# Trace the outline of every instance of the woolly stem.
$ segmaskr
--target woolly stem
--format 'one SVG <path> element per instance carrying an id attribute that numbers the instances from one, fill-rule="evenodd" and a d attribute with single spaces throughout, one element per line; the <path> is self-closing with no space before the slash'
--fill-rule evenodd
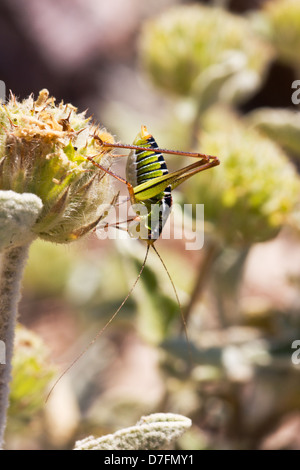
<path id="1" fill-rule="evenodd" d="M 5 346 L 6 358 L 5 364 L 0 364 L 0 447 L 2 450 L 5 429 L 6 425 L 6 416 L 9 403 L 9 383 L 11 379 L 11 364 L 13 352 L 14 334 L 16 324 L 18 307 L 18 303 L 20 299 L 20 286 L 23 272 L 28 253 L 29 244 L 25 244 L 27 245 L 14 247 L 7 249 L 3 252 L 0 279 L 0 340 L 4 342 Z"/>

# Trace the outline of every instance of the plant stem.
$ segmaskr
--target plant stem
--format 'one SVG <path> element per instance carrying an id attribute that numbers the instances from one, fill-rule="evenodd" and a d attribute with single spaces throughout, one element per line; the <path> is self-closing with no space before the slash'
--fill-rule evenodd
<path id="1" fill-rule="evenodd" d="M 249 252 L 249 247 L 239 249 L 225 249 L 218 259 L 214 267 L 213 280 L 214 278 L 214 293 L 217 303 L 218 313 L 220 325 L 224 328 L 237 323 L 240 321 L 239 292 L 246 260 Z"/>
<path id="2" fill-rule="evenodd" d="M 5 364 L 0 364 L 0 447 L 2 450 L 5 429 L 6 425 L 6 416 L 9 403 L 9 384 L 11 377 L 11 364 L 13 352 L 14 334 L 16 324 L 18 307 L 18 303 L 20 299 L 20 287 L 23 271 L 27 257 L 29 245 L 13 247 L 5 250 L 2 257 L 2 265 L 0 275 L 0 340 L 4 342 L 5 346 L 6 358 Z"/>
<path id="3" fill-rule="evenodd" d="M 205 284 L 209 277 L 212 266 L 214 262 L 219 251 L 219 247 L 214 241 L 210 240 L 208 244 L 199 268 L 198 273 L 192 294 L 191 293 L 190 301 L 185 311 L 185 321 L 187 322 L 193 308 L 195 304 L 200 297 L 203 291 Z"/>

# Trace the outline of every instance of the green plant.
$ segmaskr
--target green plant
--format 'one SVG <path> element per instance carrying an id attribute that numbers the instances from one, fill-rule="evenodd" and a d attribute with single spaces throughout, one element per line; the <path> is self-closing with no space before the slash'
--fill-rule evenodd
<path id="1" fill-rule="evenodd" d="M 109 163 L 110 148 L 99 150 L 94 138 L 95 134 L 109 142 L 114 141 L 108 132 L 91 124 L 83 113 L 79 114 L 73 106 L 61 103 L 56 107 L 54 98 L 49 98 L 48 90 L 42 90 L 36 102 L 32 96 L 20 103 L 12 94 L 8 103 L 0 105 L 0 217 L 1 223 L 0 236 L 0 245 L 2 253 L 2 264 L 0 280 L 0 336 L 6 347 L 6 364 L 0 367 L 0 445 L 2 445 L 6 419 L 14 335 L 22 274 L 30 243 L 38 237 L 47 240 L 58 243 L 67 243 L 80 238 L 92 230 L 107 213 L 107 209 L 115 200 L 115 195 L 109 179 L 105 174 L 95 170 L 85 156 L 96 156 L 99 161 Z"/>

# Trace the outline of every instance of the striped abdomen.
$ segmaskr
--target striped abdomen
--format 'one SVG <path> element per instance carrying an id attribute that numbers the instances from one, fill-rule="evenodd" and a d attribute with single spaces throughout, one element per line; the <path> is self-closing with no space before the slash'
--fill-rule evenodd
<path id="1" fill-rule="evenodd" d="M 134 187 L 153 179 L 153 184 L 155 184 L 155 178 L 168 174 L 167 166 L 162 153 L 157 153 L 152 150 L 159 147 L 152 135 L 149 135 L 145 127 L 145 131 L 138 134 L 133 144 L 139 146 L 146 147 L 148 150 L 132 150 L 129 155 L 127 160 L 126 177 L 127 181 Z M 171 186 L 167 186 L 165 190 L 153 197 L 143 201 L 143 204 L 147 207 L 148 213 L 147 221 L 145 223 L 148 229 L 148 239 L 158 239 L 165 223 L 169 215 L 172 204 Z M 159 215 L 156 214 L 159 209 Z"/>

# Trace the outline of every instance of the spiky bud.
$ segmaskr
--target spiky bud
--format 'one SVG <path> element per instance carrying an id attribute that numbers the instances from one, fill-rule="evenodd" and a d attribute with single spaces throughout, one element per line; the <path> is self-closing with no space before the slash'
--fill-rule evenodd
<path id="1" fill-rule="evenodd" d="M 90 122 L 84 113 L 77 113 L 77 109 L 70 104 L 55 104 L 55 99 L 49 96 L 49 92 L 45 89 L 40 92 L 37 101 L 31 96 L 20 103 L 12 94 L 7 104 L 0 104 L 0 190 L 11 190 L 17 193 L 30 193 L 40 197 L 43 207 L 35 223 L 31 229 L 34 235 L 53 242 L 66 243 L 79 238 L 89 232 L 105 214 L 108 207 L 116 197 L 109 176 L 97 168 L 84 157 L 89 156 L 93 157 L 104 166 L 109 166 L 111 149 L 99 145 L 99 140 L 94 138 L 95 134 L 103 141 L 113 143 L 113 137 L 104 129 L 100 129 Z"/>

